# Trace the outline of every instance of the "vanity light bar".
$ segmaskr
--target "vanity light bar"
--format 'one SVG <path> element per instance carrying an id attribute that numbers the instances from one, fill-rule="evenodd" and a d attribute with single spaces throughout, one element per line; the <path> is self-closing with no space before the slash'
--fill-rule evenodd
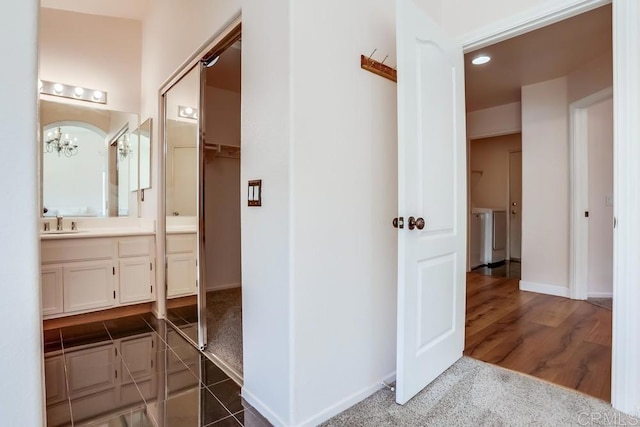
<path id="1" fill-rule="evenodd" d="M 104 91 L 59 83 L 55 82 L 39 80 L 39 92 L 42 94 L 80 100 L 94 103 L 103 104 L 107 104 L 107 93 Z"/>
<path id="2" fill-rule="evenodd" d="M 192 119 L 197 120 L 198 118 L 198 109 L 190 107 L 182 106 L 178 106 L 178 117 Z"/>

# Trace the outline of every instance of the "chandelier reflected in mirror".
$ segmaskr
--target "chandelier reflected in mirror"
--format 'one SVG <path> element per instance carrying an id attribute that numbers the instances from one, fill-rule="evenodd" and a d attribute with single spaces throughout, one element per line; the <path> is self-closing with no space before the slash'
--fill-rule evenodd
<path id="1" fill-rule="evenodd" d="M 123 161 L 132 154 L 133 150 L 129 141 L 129 136 L 126 134 L 120 137 L 118 141 L 118 152 L 121 160 Z"/>
<path id="2" fill-rule="evenodd" d="M 45 146 L 44 148 L 46 153 L 56 152 L 59 157 L 62 153 L 67 157 L 75 156 L 78 153 L 77 138 L 71 139 L 69 133 L 63 134 L 61 127 L 59 127 L 53 131 L 49 131 L 46 135 Z"/>

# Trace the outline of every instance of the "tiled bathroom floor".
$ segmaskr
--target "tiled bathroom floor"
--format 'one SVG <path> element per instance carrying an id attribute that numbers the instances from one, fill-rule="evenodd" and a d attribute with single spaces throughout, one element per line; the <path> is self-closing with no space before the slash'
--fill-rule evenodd
<path id="1" fill-rule="evenodd" d="M 261 427 L 271 425 L 240 397 L 240 387 L 164 322 L 149 314 L 45 331 L 45 377 L 47 393 L 47 423 L 48 427 L 91 425 L 109 427 L 156 427 L 249 426 Z"/>

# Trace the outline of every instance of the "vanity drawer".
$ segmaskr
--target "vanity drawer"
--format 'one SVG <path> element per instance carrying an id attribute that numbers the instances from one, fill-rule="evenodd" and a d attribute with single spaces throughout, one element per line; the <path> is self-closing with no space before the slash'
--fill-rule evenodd
<path id="1" fill-rule="evenodd" d="M 70 239 L 68 240 L 46 241 L 41 242 L 41 262 L 46 263 L 109 259 L 113 258 L 113 239 Z"/>
<path id="2" fill-rule="evenodd" d="M 131 257 L 150 256 L 152 251 L 153 241 L 152 242 L 153 237 L 147 236 L 143 237 L 121 238 L 118 241 L 118 257 Z"/>
<path id="3" fill-rule="evenodd" d="M 196 233 L 192 234 L 184 234 L 168 235 L 166 245 L 167 245 L 166 250 L 167 254 L 171 254 L 196 253 Z"/>

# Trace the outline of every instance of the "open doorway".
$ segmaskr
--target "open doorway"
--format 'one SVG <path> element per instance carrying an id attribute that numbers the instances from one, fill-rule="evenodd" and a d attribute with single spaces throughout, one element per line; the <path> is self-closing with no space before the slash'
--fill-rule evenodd
<path id="1" fill-rule="evenodd" d="M 570 287 L 571 224 L 579 219 L 570 214 L 574 187 L 571 180 L 570 105 L 612 85 L 611 6 L 608 5 L 466 55 L 467 115 L 467 132 L 469 140 L 469 266 L 472 271 L 468 274 L 465 355 L 541 378 L 605 400 L 611 398 L 611 305 L 574 300 Z M 609 193 L 613 175 L 612 167 L 605 173 L 594 164 L 612 155 L 613 133 L 603 128 L 613 112 L 610 104 L 589 109 L 599 127 L 591 133 L 597 146 L 589 158 L 588 188 L 597 193 L 581 213 L 595 209 L 603 221 L 589 221 L 588 226 L 602 240 L 612 239 L 613 221 L 608 222 L 607 203 L 614 203 Z M 610 271 L 613 255 L 610 245 L 591 245 L 604 251 L 591 255 L 602 262 L 589 266 L 588 275 L 602 285 L 611 284 Z M 497 226 L 506 238 L 503 265 L 490 263 L 499 262 L 502 254 L 482 254 L 478 241 L 492 241 L 489 249 L 495 252 L 501 248 Z M 491 57 L 491 62 L 474 66 L 471 61 L 481 55 Z M 477 231 L 487 223 L 494 227 L 489 236 Z M 505 212 L 505 222 L 496 221 L 495 213 Z M 519 137 L 520 148 L 506 141 Z M 493 221 L 481 220 L 483 215 L 493 215 Z M 489 198 L 493 193 L 501 195 L 499 201 Z M 506 265 L 518 265 L 517 273 Z"/>
<path id="2" fill-rule="evenodd" d="M 240 382 L 243 371 L 241 235 L 240 207 L 241 199 L 240 177 L 241 83 L 241 40 L 237 40 L 225 50 L 206 59 L 203 86 L 204 122 L 203 137 L 204 153 L 203 182 L 204 228 L 204 251 L 201 257 L 205 269 L 207 340 L 206 351 L 228 375 Z"/>

